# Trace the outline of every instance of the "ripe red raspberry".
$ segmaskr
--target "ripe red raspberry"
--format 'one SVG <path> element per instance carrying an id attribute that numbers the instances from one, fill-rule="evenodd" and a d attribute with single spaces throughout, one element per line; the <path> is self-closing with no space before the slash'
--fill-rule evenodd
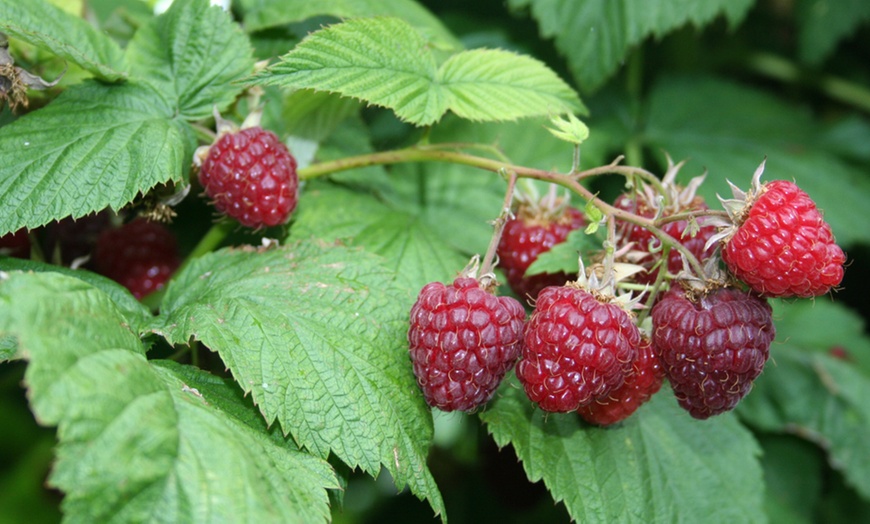
<path id="1" fill-rule="evenodd" d="M 518 301 L 509 297 L 497 297 L 486 291 L 476 279 L 459 277 L 450 286 L 434 281 L 423 288 L 410 312 L 409 347 L 415 376 L 428 404 L 444 411 L 470 411 L 485 403 L 491 398 L 504 376 L 513 366 L 521 351 L 522 333 L 525 311 Z"/>
<path id="2" fill-rule="evenodd" d="M 653 332 L 653 345 L 680 405 L 696 418 L 703 419 L 733 409 L 751 388 L 752 382 L 761 372 L 769 354 L 769 347 L 776 334 L 770 307 L 766 300 L 750 293 L 731 288 L 718 288 L 696 299 L 681 288 L 675 287 L 665 294 L 652 310 Z"/>
<path id="3" fill-rule="evenodd" d="M 7 256 L 26 259 L 30 257 L 30 242 L 28 233 L 26 229 L 21 229 L 13 233 L 9 233 L 0 237 L 0 257 Z"/>
<path id="4" fill-rule="evenodd" d="M 835 242 L 831 229 L 811 198 L 791 181 L 777 180 L 765 184 L 749 195 L 745 206 L 735 214 L 735 230 L 730 231 L 722 251 L 722 257 L 731 272 L 756 292 L 766 297 L 812 297 L 827 293 L 843 280 L 845 256 L 842 250 Z"/>
<path id="5" fill-rule="evenodd" d="M 175 237 L 170 231 L 160 224 L 139 218 L 118 228 L 105 230 L 98 239 L 94 255 L 94 261 L 97 272 L 118 282 L 127 288 L 138 299 L 162 288 L 180 264 Z"/>
<path id="6" fill-rule="evenodd" d="M 583 227 L 585 222 L 582 212 L 575 208 L 565 207 L 552 213 L 538 208 L 521 205 L 516 214 L 516 218 L 509 220 L 506 224 L 497 249 L 499 265 L 505 272 L 507 281 L 512 290 L 520 297 L 535 299 L 542 288 L 550 286 L 561 286 L 572 278 L 564 272 L 554 273 L 543 273 L 529 276 L 525 276 L 526 271 L 541 253 L 548 251 L 555 245 L 564 242 L 571 231 Z"/>
<path id="7" fill-rule="evenodd" d="M 635 243 L 634 249 L 648 253 L 631 262 L 645 267 L 648 271 L 635 274 L 632 279 L 642 284 L 652 284 L 656 279 L 659 268 L 652 269 L 661 258 L 661 252 L 653 248 L 661 248 L 661 242 L 649 230 L 623 221 L 619 231 L 620 244 Z M 701 227 L 693 236 L 686 231 L 689 225 L 688 221 L 683 220 L 665 224 L 660 228 L 666 233 L 686 247 L 701 262 L 711 257 L 715 251 L 715 246 L 705 247 L 707 241 L 717 233 L 716 227 L 711 225 Z M 614 207 L 648 218 L 656 217 L 656 208 L 642 195 L 621 194 L 614 203 Z M 688 201 L 676 200 L 661 213 L 663 217 L 689 211 L 700 211 L 709 209 L 702 196 L 695 196 Z M 669 253 L 667 269 L 671 274 L 678 274 L 684 267 L 682 256 L 679 251 L 672 249 Z"/>
<path id="8" fill-rule="evenodd" d="M 545 411 L 558 412 L 570 412 L 590 403 L 596 398 L 605 397 L 622 386 L 637 357 L 641 336 L 630 315 L 618 305 L 604 302 L 588 291 L 569 286 L 544 288 L 538 296 L 535 309 L 526 327 L 522 358 L 517 367 L 517 375 L 528 397 Z"/>
<path id="9" fill-rule="evenodd" d="M 594 399 L 595 401 L 578 409 L 579 415 L 589 423 L 605 426 L 611 425 L 626 419 L 659 390 L 663 382 L 664 372 L 653 350 L 650 339 L 644 336 L 638 349 L 638 357 L 633 363 L 631 373 L 626 376 L 624 384 L 610 393 L 607 397 Z"/>
<path id="10" fill-rule="evenodd" d="M 235 219 L 245 226 L 255 228 L 278 225 L 286 222 L 297 204 L 298 179 L 295 159 L 275 134 L 258 127 L 250 127 L 237 132 L 223 134 L 211 147 L 199 170 L 199 180 L 219 211 Z"/>

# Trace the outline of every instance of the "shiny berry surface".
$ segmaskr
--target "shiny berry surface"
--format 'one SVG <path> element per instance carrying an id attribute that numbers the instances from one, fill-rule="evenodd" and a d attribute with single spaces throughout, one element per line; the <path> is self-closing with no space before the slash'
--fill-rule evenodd
<path id="1" fill-rule="evenodd" d="M 94 254 L 94 263 L 97 271 L 123 285 L 138 299 L 162 288 L 180 264 L 175 237 L 167 228 L 158 223 L 138 218 L 118 228 L 105 230 L 98 239 Z"/>
<path id="2" fill-rule="evenodd" d="M 428 283 L 420 292 L 410 312 L 410 325 L 408 333 L 409 350 L 415 376 L 428 404 L 443 411 L 470 411 L 486 403 L 492 397 L 506 372 L 512 369 L 521 352 L 522 334 L 525 312 L 519 301 L 509 297 L 497 297 L 482 288 L 475 278 L 458 278 L 449 286 L 439 282 Z"/>
<path id="3" fill-rule="evenodd" d="M 604 303 L 587 291 L 567 286 L 546 288 L 539 294 L 534 311 L 525 329 L 523 355 L 517 367 L 517 375 L 528 397 L 543 410 L 554 412 L 568 412 L 593 402 L 595 398 L 604 397 L 623 385 L 626 375 L 631 372 L 632 363 L 637 359 L 641 336 L 630 315 L 620 307 L 611 303 Z"/>
<path id="4" fill-rule="evenodd" d="M 653 346 L 680 405 L 696 418 L 703 419 L 731 410 L 750 390 L 754 379 L 761 373 L 769 355 L 769 347 L 776 335 L 770 307 L 766 300 L 748 292 L 731 288 L 720 288 L 692 301 L 681 288 L 677 287 L 665 294 L 652 310 L 653 332 Z"/>
<path id="5" fill-rule="evenodd" d="M 722 257 L 731 272 L 758 293 L 770 297 L 811 297 L 826 294 L 843 280 L 844 272 L 845 254 L 835 242 L 832 231 L 813 201 L 807 194 L 790 181 L 777 180 L 764 185 L 739 227 L 722 249 Z"/>
<path id="6" fill-rule="evenodd" d="M 275 134 L 258 127 L 251 127 L 237 132 L 224 134 L 211 147 L 199 171 L 199 180 L 218 211 L 235 219 L 245 226 L 255 228 L 278 225 L 286 222 L 297 205 L 298 178 L 295 159 Z"/>

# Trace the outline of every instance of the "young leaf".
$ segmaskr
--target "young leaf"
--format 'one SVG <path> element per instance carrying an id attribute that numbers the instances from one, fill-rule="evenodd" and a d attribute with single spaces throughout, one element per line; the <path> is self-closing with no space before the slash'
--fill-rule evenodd
<path id="1" fill-rule="evenodd" d="M 113 40 L 96 29 L 83 19 L 72 15 L 43 0 L 0 0 L 0 31 L 9 35 L 50 51 L 92 73 L 101 80 L 112 82 L 124 79 L 127 75 L 123 52 Z"/>
<path id="2" fill-rule="evenodd" d="M 861 322 L 841 307 L 824 301 L 812 303 L 777 304 L 776 313 L 778 338 L 773 347 L 772 359 L 776 365 L 768 365 L 749 395 L 738 408 L 740 415 L 753 425 L 767 431 L 790 432 L 815 442 L 828 451 L 832 465 L 842 471 L 847 481 L 866 498 L 870 498 L 870 453 L 865 436 L 870 433 L 870 408 L 866 400 L 870 395 L 870 369 L 867 365 L 870 343 L 862 331 Z M 840 360 L 828 354 L 835 345 L 845 348 L 848 360 Z M 825 326 L 825 330 L 817 332 L 811 326 Z"/>
<path id="3" fill-rule="evenodd" d="M 139 29 L 127 48 L 127 57 L 133 75 L 152 84 L 171 101 L 174 117 L 176 113 L 187 119 L 195 120 L 211 116 L 213 107 L 223 108 L 230 104 L 243 89 L 235 83 L 253 70 L 252 48 L 248 38 L 227 12 L 205 0 L 175 0 L 168 10 Z"/>
<path id="4" fill-rule="evenodd" d="M 393 16 L 403 19 L 422 33 L 429 36 L 432 42 L 445 49 L 461 49 L 462 45 L 444 25 L 441 21 L 415 0 L 322 0 L 315 2 L 308 0 L 241 0 L 245 28 L 251 32 L 295 22 L 301 22 L 318 16 L 329 16 L 343 19 L 380 16 Z"/>
<path id="5" fill-rule="evenodd" d="M 709 170 L 710 175 L 700 189 L 708 203 L 717 202 L 716 193 L 724 196 L 732 194 L 725 179 L 747 189 L 752 175 L 763 158 L 767 157 L 767 167 L 761 182 L 777 179 L 793 180 L 814 199 L 830 224 L 840 245 L 870 241 L 870 226 L 865 215 L 854 213 L 858 209 L 870 209 L 870 179 L 862 169 L 843 161 L 819 145 L 816 125 L 808 113 L 784 103 L 772 95 L 712 78 L 669 78 L 659 82 L 652 90 L 649 101 L 648 126 L 642 135 L 652 149 L 666 151 L 675 159 L 688 158 L 684 174 Z"/>
<path id="6" fill-rule="evenodd" d="M 604 429 L 588 426 L 574 414 L 546 414 L 531 405 L 516 382 L 501 387 L 502 396 L 480 416 L 500 447 L 512 444 L 531 482 L 543 479 L 555 501 L 564 502 L 572 518 L 581 522 L 671 522 L 702 515 L 707 522 L 763 522 L 761 469 L 757 460 L 759 448 L 749 432 L 728 415 L 700 423 L 681 411 L 672 395 L 664 390 L 620 426 Z"/>
<path id="7" fill-rule="evenodd" d="M 513 120 L 520 117 L 567 112 L 586 111 L 575 92 L 544 64 L 532 58 L 500 50 L 476 50 L 457 53 L 438 68 L 433 52 L 416 29 L 397 17 L 352 19 L 311 34 L 276 64 L 253 77 L 252 83 L 335 92 L 394 110 L 400 119 L 418 125 L 428 125 L 438 121 L 448 109 L 470 120 Z"/>
<path id="8" fill-rule="evenodd" d="M 754 0 L 709 0 L 701 2 L 682 0 L 509 0 L 512 7 L 530 7 L 532 14 L 538 23 L 542 36 L 555 39 L 556 47 L 566 55 L 572 72 L 582 87 L 589 90 L 597 89 L 619 68 L 631 48 L 650 35 L 659 37 L 689 22 L 699 26 L 709 23 L 723 13 L 733 27 L 739 23 L 753 4 Z"/>
<path id="9" fill-rule="evenodd" d="M 563 272 L 575 275 L 579 272 L 579 258 L 581 254 L 601 247 L 601 239 L 586 233 L 582 228 L 570 232 L 564 242 L 555 245 L 551 249 L 540 254 L 536 260 L 527 268 L 526 275 L 533 275 L 543 273 L 554 273 Z"/>
<path id="10" fill-rule="evenodd" d="M 338 487 L 333 473 L 327 463 L 280 443 L 262 429 L 256 430 L 209 402 L 220 388 L 198 371 L 179 371 L 177 366 L 153 367 L 144 357 L 140 339 L 124 325 L 124 318 L 105 294 L 79 280 L 53 273 L 27 274 L 16 273 L 0 285 L 0 332 L 15 334 L 22 352 L 30 361 L 25 377 L 32 409 L 42 424 L 58 426 L 57 462 L 48 481 L 66 493 L 61 507 L 70 521 L 147 521 L 157 514 L 168 521 L 189 521 L 243 515 L 259 522 L 288 521 L 308 522 L 325 521 L 329 515 L 326 490 Z"/>
<path id="11" fill-rule="evenodd" d="M 4 127 L 0 137 L 0 158 L 6 159 L 0 166 L 0 198 L 6 211 L 0 215 L 0 235 L 26 227 L 33 228 L 70 215 L 76 218 L 109 207 L 118 209 L 155 185 L 170 181 L 181 181 L 185 165 L 185 141 L 181 126 L 169 120 L 172 111 L 157 92 L 147 86 L 131 82 L 114 86 L 88 82 L 68 89 L 47 107 L 29 114 Z"/>
<path id="12" fill-rule="evenodd" d="M 415 383 L 407 353 L 406 331 L 409 299 L 389 289 L 394 275 L 382 267 L 380 259 L 361 251 L 330 245 L 304 243 L 268 250 L 223 250 L 193 261 L 168 285 L 157 329 L 172 343 L 187 343 L 192 336 L 219 354 L 245 392 L 250 392 L 269 423 L 277 419 L 286 433 L 317 455 L 325 458 L 330 452 L 351 466 L 375 475 L 382 466 L 389 470 L 399 487 L 408 484 L 413 493 L 428 500 L 437 513 L 443 513 L 443 502 L 425 461 L 432 432 L 431 417 Z"/>

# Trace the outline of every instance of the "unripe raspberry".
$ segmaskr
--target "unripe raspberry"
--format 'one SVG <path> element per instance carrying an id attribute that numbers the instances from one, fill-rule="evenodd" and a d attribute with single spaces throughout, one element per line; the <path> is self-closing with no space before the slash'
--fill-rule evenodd
<path id="1" fill-rule="evenodd" d="M 498 246 L 499 265 L 505 272 L 508 284 L 517 295 L 524 299 L 528 298 L 535 299 L 543 288 L 550 286 L 561 286 L 572 278 L 564 272 L 554 273 L 544 273 L 528 276 L 524 275 L 528 268 L 542 253 L 550 250 L 554 245 L 564 242 L 571 231 L 583 227 L 585 220 L 582 212 L 575 208 L 565 207 L 555 210 L 540 209 L 521 206 L 515 217 L 507 222 Z"/>
<path id="2" fill-rule="evenodd" d="M 547 287 L 539 294 L 534 311 L 525 329 L 523 355 L 517 367 L 517 375 L 528 397 L 545 411 L 558 412 L 573 411 L 611 393 L 623 385 L 626 375 L 631 372 L 632 363 L 637 359 L 641 336 L 630 315 L 617 304 L 602 302 L 594 293 L 568 285 L 560 287 Z"/>
<path id="3" fill-rule="evenodd" d="M 653 333 L 653 345 L 680 405 L 696 418 L 703 419 L 733 409 L 751 388 L 752 382 L 761 372 L 769 354 L 769 347 L 776 335 L 770 307 L 766 300 L 750 293 L 731 288 L 719 288 L 695 298 L 679 287 L 674 287 L 652 309 Z"/>
<path id="4" fill-rule="evenodd" d="M 521 351 L 522 333 L 525 311 L 518 301 L 509 297 L 497 297 L 485 290 L 476 279 L 459 277 L 450 286 L 434 281 L 423 288 L 411 310 L 408 337 L 411 360 L 417 381 L 428 404 L 443 411 L 470 411 L 486 403 L 491 398 L 504 376 L 514 365 Z"/>
<path id="5" fill-rule="evenodd" d="M 636 411 L 639 407 L 650 399 L 661 387 L 664 376 L 664 372 L 653 350 L 650 339 L 644 336 L 638 351 L 638 357 L 633 363 L 631 373 L 626 376 L 625 381 L 621 387 L 617 388 L 608 395 L 578 409 L 578 414 L 589 423 L 605 426 L 611 425 L 626 419 Z"/>
<path id="6" fill-rule="evenodd" d="M 834 239 L 832 231 L 813 201 L 807 194 L 790 181 L 777 180 L 762 185 L 747 198 L 745 207 L 735 213 L 735 229 L 728 232 L 722 251 L 722 257 L 731 272 L 757 293 L 770 297 L 811 297 L 826 294 L 843 280 L 845 255 Z"/>
<path id="7" fill-rule="evenodd" d="M 287 148 L 274 133 L 258 127 L 251 127 L 235 132 L 224 133 L 210 148 L 199 170 L 199 180 L 205 189 L 207 195 L 212 199 L 217 210 L 235 219 L 245 226 L 255 228 L 278 225 L 286 222 L 297 204 L 298 178 L 296 171 L 297 163 Z"/>
<path id="8" fill-rule="evenodd" d="M 138 299 L 162 288 L 180 264 L 175 236 L 161 224 L 138 218 L 118 228 L 105 230 L 98 239 L 94 255 L 94 261 L 97 271 L 123 285 Z"/>

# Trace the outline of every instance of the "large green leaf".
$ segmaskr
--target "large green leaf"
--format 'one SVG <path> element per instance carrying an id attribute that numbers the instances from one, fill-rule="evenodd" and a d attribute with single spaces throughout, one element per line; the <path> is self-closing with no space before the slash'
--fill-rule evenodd
<path id="1" fill-rule="evenodd" d="M 775 310 L 778 338 L 774 344 L 770 362 L 751 393 L 739 406 L 739 414 L 753 425 L 767 431 L 790 432 L 813 441 L 827 450 L 834 467 L 842 470 L 847 481 L 865 497 L 870 497 L 870 450 L 866 442 L 866 435 L 870 434 L 870 407 L 866 401 L 870 396 L 870 341 L 864 334 L 861 321 L 855 314 L 840 306 L 818 299 L 815 303 L 801 302 L 786 305 L 778 303 Z M 836 345 L 846 350 L 849 360 L 840 360 L 829 354 Z"/>
<path id="2" fill-rule="evenodd" d="M 186 163 L 184 134 L 181 126 L 168 119 L 172 114 L 161 95 L 148 86 L 131 82 L 114 86 L 88 82 L 68 89 L 47 107 L 29 114 L 4 127 L 0 139 L 0 196 L 4 211 L 0 216 L 0 235 L 26 227 L 33 228 L 70 215 L 76 218 L 109 207 L 118 209 L 157 184 L 181 180 Z"/>
<path id="3" fill-rule="evenodd" d="M 563 501 L 573 519 L 585 523 L 636 522 L 697 522 L 700 517 L 706 522 L 763 522 L 762 498 L 763 488 L 761 469 L 757 459 L 759 448 L 749 432 L 729 414 L 702 422 L 690 418 L 667 391 L 661 392 L 621 425 L 606 430 L 586 425 L 574 414 L 547 414 L 533 407 L 517 384 L 513 381 L 500 389 L 502 396 L 480 416 L 500 447 L 512 444 L 531 482 L 543 479 L 555 501 Z"/>
<path id="4" fill-rule="evenodd" d="M 251 73 L 253 66 L 252 47 L 247 37 L 238 25 L 234 23 L 228 13 L 204 0 L 176 0 L 168 10 L 139 29 L 127 48 L 127 56 L 133 75 L 153 84 L 170 102 L 173 112 L 191 120 L 204 118 L 212 114 L 213 107 L 223 108 L 230 104 L 243 88 L 234 82 Z"/>
<path id="5" fill-rule="evenodd" d="M 532 14 L 538 23 L 542 36 L 555 39 L 556 47 L 566 55 L 572 72 L 582 87 L 591 90 L 598 88 L 620 67 L 631 48 L 650 35 L 659 37 L 689 22 L 699 26 L 710 22 L 721 14 L 725 15 L 732 26 L 737 25 L 743 18 L 755 0 L 709 0 L 700 2 L 692 0 L 509 0 L 512 7 L 530 7 Z"/>
<path id="6" fill-rule="evenodd" d="M 44 48 L 92 73 L 97 77 L 106 81 L 116 81 L 126 77 L 126 68 L 122 50 L 111 38 L 97 30 L 82 18 L 76 17 L 43 0 L 0 0 L 0 31 L 34 45 Z"/>
<path id="7" fill-rule="evenodd" d="M 401 18 L 417 29 L 440 47 L 451 49 L 461 49 L 462 45 L 442 23 L 438 18 L 428 11 L 417 0 L 322 0 L 315 2 L 308 0 L 241 0 L 241 5 L 244 11 L 244 24 L 247 31 L 255 31 L 284 24 L 303 21 L 313 17 L 330 16 L 343 19 L 361 17 L 383 16 L 387 15 Z"/>
<path id="8" fill-rule="evenodd" d="M 862 24 L 870 20 L 870 4 L 864 0 L 798 0 L 796 4 L 796 11 L 799 30 L 798 36 L 799 52 L 801 59 L 811 64 L 818 64 L 829 57 L 841 40 L 851 35 Z"/>
<path id="9" fill-rule="evenodd" d="M 810 195 L 823 211 L 838 241 L 843 245 L 870 241 L 870 219 L 866 213 L 856 213 L 856 210 L 870 209 L 870 179 L 864 170 L 842 160 L 819 144 L 815 131 L 818 125 L 807 112 L 788 105 L 771 95 L 720 80 L 700 77 L 696 78 L 668 78 L 659 82 L 650 93 L 648 124 L 641 138 L 653 149 L 667 151 L 675 159 L 689 159 L 683 173 L 697 173 L 706 168 L 709 172 L 701 191 L 711 206 L 715 205 L 717 193 L 727 198 L 731 195 L 726 179 L 746 189 L 756 168 L 767 157 L 766 171 L 762 181 L 781 179 L 793 180 Z"/>
<path id="10" fill-rule="evenodd" d="M 390 289 L 394 274 L 383 267 L 380 259 L 361 251 L 313 241 L 269 250 L 240 249 L 220 251 L 193 261 L 168 285 L 157 330 L 172 343 L 186 343 L 193 337 L 218 353 L 243 389 L 250 393 L 269 423 L 277 419 L 286 433 L 312 452 L 324 458 L 331 452 L 349 465 L 376 475 L 382 466 L 389 470 L 399 487 L 407 484 L 416 495 L 427 498 L 436 512 L 444 513 L 442 500 L 425 462 L 432 431 L 432 419 L 415 383 L 407 353 L 406 338 L 408 299 Z"/>
<path id="11" fill-rule="evenodd" d="M 435 123 L 449 110 L 469 120 L 513 120 L 520 117 L 586 111 L 575 92 L 543 63 L 529 57 L 502 50 L 476 50 L 457 53 L 439 66 L 426 40 L 415 28 L 398 18 L 379 17 L 351 19 L 311 34 L 277 63 L 254 77 L 256 83 L 333 92 L 363 100 L 371 104 L 393 109 L 400 119 L 420 126 Z"/>
<path id="12" fill-rule="evenodd" d="M 204 372 L 168 365 L 153 367 L 144 357 L 141 342 L 107 295 L 77 279 L 54 273 L 31 274 L 13 273 L 0 286 L 0 332 L 14 335 L 29 363 L 25 377 L 32 408 L 40 423 L 58 426 L 57 460 L 49 482 L 66 492 L 62 506 L 68 520 L 76 522 L 127 522 L 159 519 L 176 522 L 202 520 L 233 523 L 241 514 L 257 522 L 324 522 L 329 516 L 326 489 L 338 487 L 335 477 L 326 462 L 299 451 L 289 442 L 278 441 L 263 428 L 252 427 L 224 408 L 227 385 L 210 378 Z M 246 409 L 242 398 L 237 393 L 234 411 Z M 221 396 L 221 406 L 211 402 Z"/>

